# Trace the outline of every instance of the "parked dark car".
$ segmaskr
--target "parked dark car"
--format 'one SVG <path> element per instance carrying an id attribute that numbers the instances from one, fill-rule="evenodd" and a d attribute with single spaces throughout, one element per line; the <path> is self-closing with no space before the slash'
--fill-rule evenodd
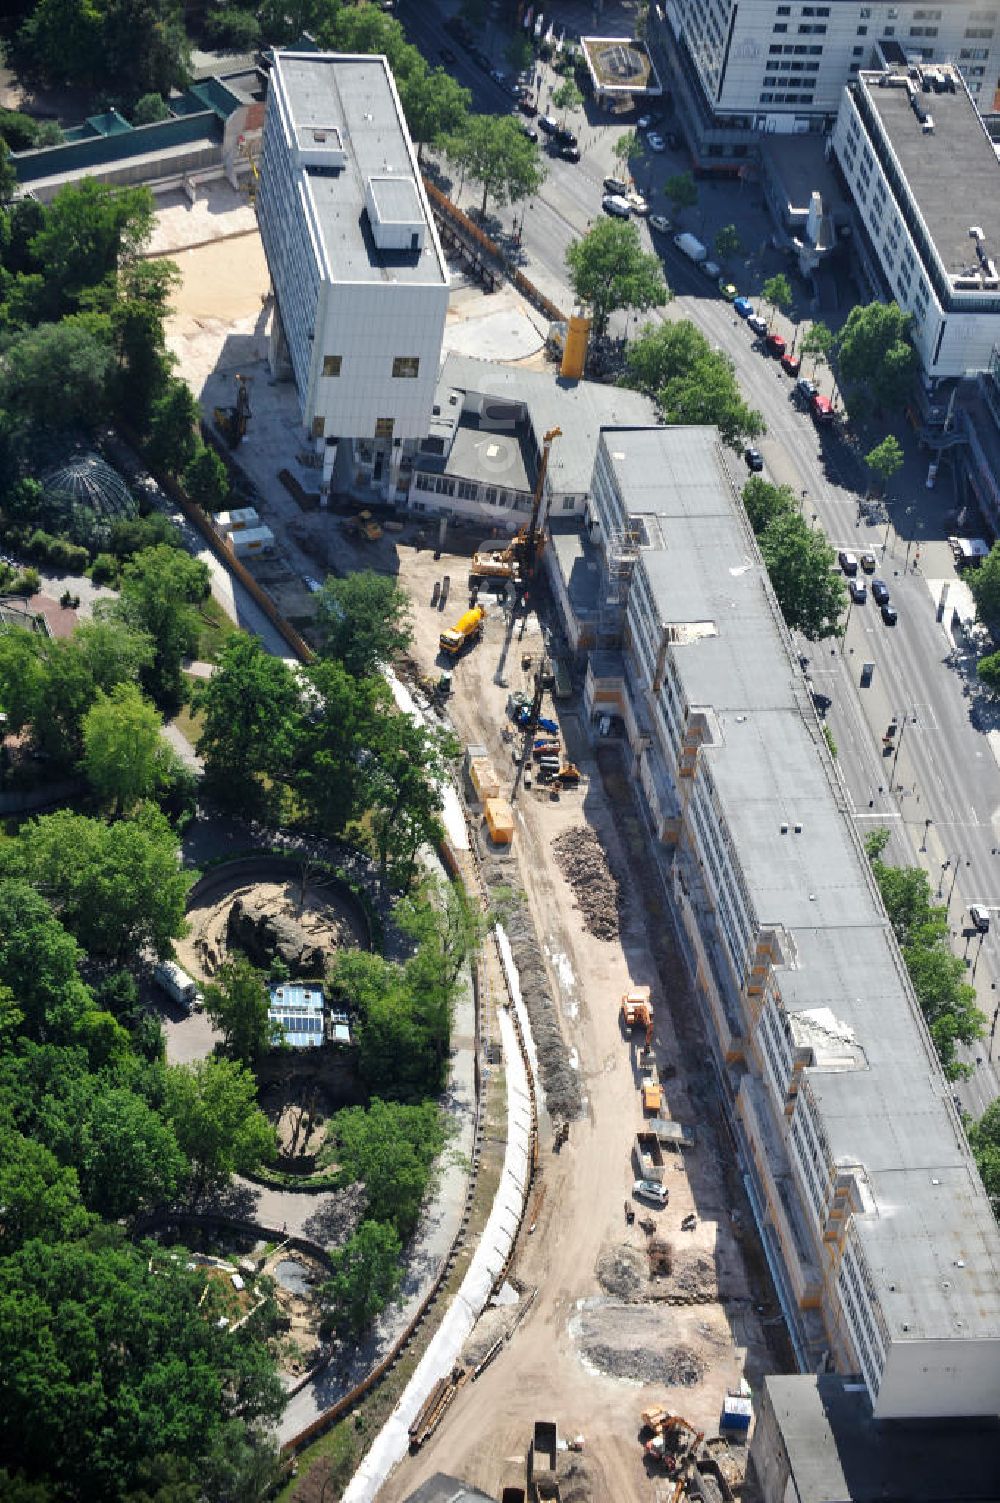
<path id="1" fill-rule="evenodd" d="M 555 136 L 559 128 L 556 121 L 550 117 L 543 115 L 538 117 L 538 125 L 540 130 L 545 134 L 549 136 Z"/>
<path id="2" fill-rule="evenodd" d="M 439 57 L 442 63 L 448 66 L 451 66 L 457 63 L 457 56 L 449 47 L 445 46 L 439 50 Z"/>
<path id="3" fill-rule="evenodd" d="M 578 163 L 581 159 L 581 153 L 578 147 L 574 145 L 564 144 L 560 144 L 557 149 L 556 154 L 563 159 L 572 163 Z"/>
<path id="4" fill-rule="evenodd" d="M 557 127 L 553 134 L 556 141 L 561 145 L 573 147 L 577 147 L 579 143 L 576 135 L 571 131 L 562 127 Z"/>
<path id="5" fill-rule="evenodd" d="M 891 603 L 887 602 L 881 606 L 881 613 L 884 623 L 889 626 L 896 625 L 898 618 L 898 614 L 896 609 Z"/>
<path id="6" fill-rule="evenodd" d="M 754 472 L 761 472 L 764 467 L 764 462 L 763 457 L 760 452 L 756 447 L 751 446 L 746 448 L 745 453 L 745 461 L 749 469 Z"/>
<path id="7" fill-rule="evenodd" d="M 780 358 L 784 356 L 786 352 L 786 342 L 783 337 L 776 333 L 768 333 L 765 339 L 765 344 L 768 354 L 776 358 Z"/>
<path id="8" fill-rule="evenodd" d="M 539 139 L 539 132 L 524 122 L 519 121 L 518 124 L 523 135 L 532 142 L 537 143 Z"/>
<path id="9" fill-rule="evenodd" d="M 798 377 L 801 367 L 801 357 L 787 352 L 781 358 L 781 364 L 786 373 L 794 377 Z"/>
<path id="10" fill-rule="evenodd" d="M 876 578 L 872 582 L 872 593 L 876 603 L 880 606 L 888 604 L 890 597 L 890 590 L 886 583 L 882 579 Z"/>

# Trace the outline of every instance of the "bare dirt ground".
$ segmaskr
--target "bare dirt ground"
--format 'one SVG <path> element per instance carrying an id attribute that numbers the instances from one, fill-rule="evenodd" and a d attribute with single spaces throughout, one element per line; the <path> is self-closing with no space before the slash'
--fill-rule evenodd
<path id="1" fill-rule="evenodd" d="M 743 1253 L 744 1210 L 732 1174 L 730 1146 L 717 1118 L 693 999 L 669 938 L 669 922 L 642 854 L 645 836 L 616 758 L 594 757 L 575 699 L 559 716 L 568 753 L 584 773 L 581 785 L 552 801 L 544 788 L 518 789 L 515 802 L 515 873 L 507 881 L 526 892 L 537 926 L 570 1062 L 578 1071 L 582 1108 L 561 1151 L 552 1150 L 551 1123 L 543 1115 L 540 1177 L 531 1214 L 537 1229 L 521 1238 L 514 1273 L 537 1297 L 505 1349 L 475 1384 L 465 1385 L 433 1440 L 399 1467 L 380 1496 L 399 1500 L 437 1469 L 453 1473 L 493 1494 L 524 1479 L 524 1460 L 533 1419 L 555 1418 L 563 1435 L 586 1435 L 586 1463 L 570 1481 L 576 1497 L 647 1500 L 656 1494 L 638 1443 L 639 1412 L 653 1402 L 665 1403 L 712 1436 L 727 1388 L 781 1365 L 766 1348 L 767 1291 Z M 621 993 L 637 983 L 653 987 L 656 1052 L 666 1093 L 664 1113 L 696 1128 L 697 1147 L 668 1159 L 669 1206 L 659 1211 L 637 1207 L 636 1221 L 627 1227 L 623 1211 L 635 1173 L 630 1155 L 633 1135 L 642 1124 L 637 1051 L 640 1041 L 624 1037 L 618 1012 Z M 528 689 L 532 670 L 521 668 L 523 652 L 537 659 L 544 643 L 536 621 L 505 647 L 505 618 L 493 609 L 482 641 L 456 667 L 451 717 L 463 743 L 485 743 L 503 780 L 513 781 L 511 747 L 502 735 L 508 689 Z M 453 590 L 445 616 L 463 609 L 467 560 L 399 547 L 400 578 L 414 597 L 414 658 L 424 673 L 434 666 L 443 616 L 429 604 L 434 581 L 449 572 Z M 671 1274 L 651 1278 L 648 1236 L 640 1222 L 651 1215 L 658 1244 L 669 1244 Z M 480 1354 L 511 1321 L 498 1311 L 472 1339 Z M 688 1212 L 698 1216 L 693 1231 L 679 1230 Z M 501 660 L 507 687 L 493 681 Z"/>

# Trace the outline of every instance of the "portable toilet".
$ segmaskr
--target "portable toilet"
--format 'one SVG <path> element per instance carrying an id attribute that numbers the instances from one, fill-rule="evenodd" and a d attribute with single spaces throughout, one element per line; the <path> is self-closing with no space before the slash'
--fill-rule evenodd
<path id="1" fill-rule="evenodd" d="M 737 1439 L 746 1439 L 752 1418 L 752 1397 L 739 1394 L 728 1394 L 724 1397 L 719 1426 L 720 1434 L 728 1434 Z"/>

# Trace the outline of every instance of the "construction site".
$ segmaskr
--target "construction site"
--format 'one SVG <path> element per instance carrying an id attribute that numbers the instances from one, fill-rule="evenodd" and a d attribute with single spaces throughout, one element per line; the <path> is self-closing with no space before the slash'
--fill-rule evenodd
<path id="1" fill-rule="evenodd" d="M 541 570 L 545 522 L 538 505 L 510 544 L 484 538 L 472 525 L 432 530 L 418 518 L 333 513 L 304 504 L 286 474 L 308 495 L 310 474 L 300 465 L 294 388 L 272 382 L 266 367 L 267 281 L 254 232 L 242 232 L 246 210 L 233 195 L 240 238 L 187 250 L 169 340 L 210 421 L 215 408 L 238 410 L 248 392 L 235 464 L 274 548 L 249 564 L 282 609 L 308 625 L 311 580 L 365 566 L 391 574 L 412 598 L 413 644 L 401 669 L 420 705 L 449 723 L 477 766 L 476 784 L 465 775 L 472 843 L 486 891 L 503 917 L 530 1022 L 540 1075 L 538 1165 L 505 1287 L 476 1324 L 441 1412 L 378 1494 L 397 1503 L 438 1471 L 463 1479 L 488 1495 L 637 1500 L 740 1495 L 751 1395 L 764 1373 L 791 1369 L 781 1322 L 718 1098 L 696 1001 L 676 943 L 671 913 L 643 813 L 617 741 L 586 722 L 570 655 L 559 636 Z M 459 278 L 445 339 L 538 369 L 545 361 L 543 321 L 510 290 L 488 295 Z M 167 217 L 158 250 L 175 255 L 182 238 L 179 219 Z M 224 311 L 213 311 L 224 276 Z M 216 203 L 216 231 L 226 222 Z"/>

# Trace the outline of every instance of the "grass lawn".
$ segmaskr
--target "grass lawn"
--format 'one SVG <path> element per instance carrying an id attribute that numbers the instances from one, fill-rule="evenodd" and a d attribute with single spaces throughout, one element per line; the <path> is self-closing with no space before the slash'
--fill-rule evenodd
<path id="1" fill-rule="evenodd" d="M 196 654 L 198 660 L 208 662 L 217 662 L 222 647 L 229 636 L 239 630 L 226 614 L 219 602 L 210 596 L 204 603 L 198 606 L 199 632 Z"/>

